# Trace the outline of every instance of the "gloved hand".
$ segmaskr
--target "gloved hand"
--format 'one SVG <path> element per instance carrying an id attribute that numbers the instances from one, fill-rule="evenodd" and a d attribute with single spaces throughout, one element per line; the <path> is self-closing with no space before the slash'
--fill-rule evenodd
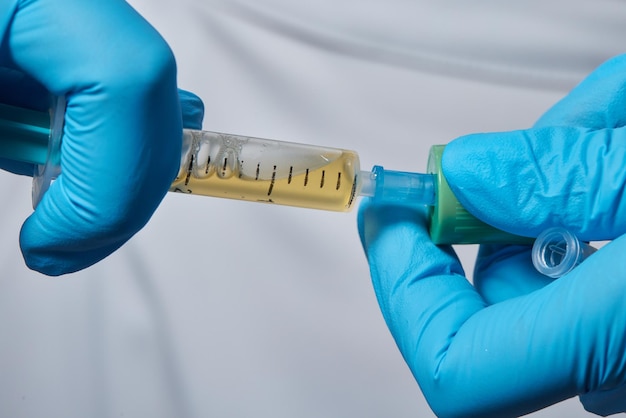
<path id="1" fill-rule="evenodd" d="M 447 146 L 443 156 L 443 173 L 463 206 L 483 221 L 509 232 L 534 236 L 550 226 L 564 226 L 584 240 L 613 240 L 567 275 L 553 281 L 536 273 L 531 263 L 529 246 L 485 245 L 480 248 L 474 275 L 474 287 L 469 283 L 451 246 L 435 246 L 428 236 L 425 210 L 378 206 L 364 201 L 359 212 L 359 231 L 370 266 L 374 288 L 385 319 L 403 355 L 433 410 L 440 416 L 519 416 L 580 394 L 586 409 L 602 415 L 626 411 L 624 384 L 626 380 L 626 263 L 622 262 L 626 247 L 626 211 L 624 163 L 626 159 L 626 56 L 618 57 L 602 65 L 528 130 L 494 134 L 478 134 L 457 139 Z"/>
<path id="2" fill-rule="evenodd" d="M 1 72 L 2 96 L 10 102 L 38 109 L 47 106 L 46 95 L 65 96 L 67 100 L 61 162 L 62 173 L 21 229 L 20 243 L 26 264 L 31 268 L 49 275 L 58 275 L 76 271 L 92 265 L 117 249 L 145 225 L 167 191 L 178 170 L 182 137 L 181 108 L 177 89 L 175 60 L 168 46 L 158 33 L 123 0 L 88 2 L 81 0 L 7 0 L 0 5 L 0 26 L 3 42 L 0 48 L 0 65 L 8 69 Z M 185 95 L 185 101 L 191 103 L 192 125 L 198 127 L 201 116 L 201 103 L 197 97 Z M 20 172 L 24 166 L 8 168 Z"/>

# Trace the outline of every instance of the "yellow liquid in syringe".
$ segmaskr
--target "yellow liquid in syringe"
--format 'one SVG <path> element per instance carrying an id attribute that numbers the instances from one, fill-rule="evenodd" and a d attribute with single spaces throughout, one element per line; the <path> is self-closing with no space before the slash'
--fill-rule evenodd
<path id="1" fill-rule="evenodd" d="M 293 158 L 283 161 L 279 158 L 272 160 L 273 155 L 266 155 L 271 162 L 239 159 L 238 149 L 235 147 L 228 152 L 218 151 L 213 161 L 209 160 L 198 167 L 198 161 L 202 162 L 204 158 L 198 156 L 198 152 L 192 153 L 190 158 L 181 165 L 181 171 L 169 190 L 177 192 L 284 205 L 336 211 L 349 211 L 355 202 L 360 172 L 358 154 L 347 150 L 335 150 L 331 153 L 314 155 L 316 163 L 309 166 L 303 165 L 301 159 Z M 303 159 L 310 163 L 311 156 Z M 301 152 L 297 144 L 296 155 Z M 284 144 L 289 147 L 296 144 Z"/>

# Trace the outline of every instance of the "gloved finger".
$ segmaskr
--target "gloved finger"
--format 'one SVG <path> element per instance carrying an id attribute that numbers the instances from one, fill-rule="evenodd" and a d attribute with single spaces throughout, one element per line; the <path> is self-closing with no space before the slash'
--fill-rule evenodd
<path id="1" fill-rule="evenodd" d="M 550 226 L 563 226 L 585 241 L 612 239 L 626 232 L 626 200 L 623 193 L 626 175 L 623 165 L 626 160 L 626 128 L 600 130 L 572 127 L 548 127 L 513 132 L 469 135 L 451 142 L 445 149 L 442 162 L 443 171 L 454 193 L 467 210 L 480 219 L 498 228 L 518 235 L 536 236 Z"/>
<path id="2" fill-rule="evenodd" d="M 86 2 L 79 0 L 39 0 L 15 3 L 5 42 L 16 65 L 37 80 L 53 95 L 67 97 L 67 107 L 61 154 L 62 173 L 43 198 L 36 211 L 24 223 L 20 238 L 23 255 L 29 267 L 50 275 L 57 275 L 82 269 L 109 255 L 145 225 L 166 192 L 177 171 L 181 144 L 181 122 L 176 80 L 175 61 L 169 48 L 157 32 L 124 1 Z"/>
<path id="3" fill-rule="evenodd" d="M 532 246 L 497 244 L 482 244 L 479 248 L 474 268 L 472 281 L 477 291 L 488 305 L 495 304 L 533 292 L 551 283 L 554 279 L 538 272 L 532 262 Z"/>
<path id="4" fill-rule="evenodd" d="M 494 304 L 512 298 L 528 294 L 545 286 L 555 280 L 538 272 L 532 263 L 531 252 L 532 246 L 510 245 L 500 245 L 491 244 L 480 246 L 475 265 L 473 280 L 474 287 L 488 304 Z"/>
<path id="5" fill-rule="evenodd" d="M 611 59 L 601 65 L 561 100 L 545 113 L 535 124 L 535 128 L 555 126 L 569 126 L 584 127 L 594 129 L 604 129 L 622 127 L 626 125 L 626 112 L 623 105 L 626 101 L 626 54 Z"/>
<path id="6" fill-rule="evenodd" d="M 597 390 L 580 395 L 580 400 L 586 410 L 600 416 L 606 416 L 626 412 L 626 384 L 622 384 L 611 389 L 601 390 L 603 389 Z"/>
<path id="7" fill-rule="evenodd" d="M 402 352 L 412 349 L 417 339 L 426 335 L 433 340 L 447 340 L 449 328 L 459 324 L 455 322 L 449 323 L 450 318 L 440 314 L 449 310 L 457 312 L 462 317 L 467 317 L 486 306 L 466 279 L 461 264 L 450 246 L 438 247 L 432 243 L 426 225 L 426 209 L 378 205 L 364 198 L 359 207 L 358 220 L 359 235 L 368 260 L 374 289 L 384 317 Z M 434 351 L 427 355 L 436 356 Z"/>
<path id="8" fill-rule="evenodd" d="M 181 108 L 183 127 L 189 129 L 201 129 L 204 115 L 204 105 L 200 97 L 191 92 L 179 89 L 179 96 Z M 0 103 L 32 109 L 41 107 L 46 102 L 45 98 L 51 95 L 44 90 L 41 95 L 44 99 L 39 98 L 39 92 L 35 92 L 30 88 L 20 83 L 25 89 L 19 94 L 16 93 L 15 97 L 34 97 L 35 99 L 27 102 L 21 101 L 5 95 L 0 99 Z M 0 169 L 19 175 L 32 176 L 35 170 L 34 164 L 0 158 Z M 3 72 L 0 68 L 0 85 L 8 79 L 2 78 Z M 46 110 L 45 105 L 42 111 Z"/>
<path id="9" fill-rule="evenodd" d="M 626 56 L 621 56 L 610 60 L 602 65 L 541 117 L 534 126 L 535 129 L 562 126 L 602 129 L 619 127 L 623 126 L 626 113 L 620 103 L 624 101 L 624 85 L 626 85 Z M 474 275 L 474 284 L 486 300 L 493 301 L 525 294 L 549 282 L 551 280 L 536 273 L 531 265 L 530 256 L 507 257 L 511 250 L 506 247 L 487 246 L 479 251 L 479 257 Z M 554 174 L 559 178 L 569 175 L 566 171 L 560 175 L 552 171 L 553 176 L 545 175 L 546 181 L 556 181 Z M 509 271 L 517 271 L 521 274 L 510 274 Z"/>
<path id="10" fill-rule="evenodd" d="M 358 221 L 359 235 L 369 263 L 372 281 L 378 302 L 385 320 L 397 344 L 420 385 L 438 372 L 438 364 L 446 354 L 444 349 L 456 331 L 466 319 L 486 306 L 465 278 L 460 262 L 449 246 L 439 248 L 431 242 L 426 225 L 426 209 L 375 205 L 368 199 L 363 199 L 359 208 Z"/>
<path id="11" fill-rule="evenodd" d="M 623 383 L 626 365 L 622 360 L 626 339 L 626 307 L 622 296 L 626 290 L 626 266 L 622 263 L 605 270 L 626 248 L 626 238 L 621 238 L 608 245 L 568 275 L 529 294 L 487 306 L 463 277 L 456 259 L 430 242 L 424 223 L 412 211 L 371 206 L 365 204 L 359 213 L 359 230 L 370 265 L 375 291 L 385 318 L 402 354 L 437 416 L 519 416 L 590 390 L 615 387 Z"/>
<path id="12" fill-rule="evenodd" d="M 183 128 L 199 130 L 202 129 L 202 125 L 204 116 L 204 105 L 202 99 L 194 93 L 184 90 L 178 89 L 182 118 Z"/>

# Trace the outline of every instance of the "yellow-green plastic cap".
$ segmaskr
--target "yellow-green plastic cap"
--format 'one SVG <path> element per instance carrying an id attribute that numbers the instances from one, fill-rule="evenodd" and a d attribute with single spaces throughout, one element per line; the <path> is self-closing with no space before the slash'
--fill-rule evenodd
<path id="1" fill-rule="evenodd" d="M 511 234 L 495 228 L 481 221 L 469 213 L 459 202 L 450 188 L 441 170 L 441 161 L 445 145 L 436 145 L 431 148 L 428 163 L 427 171 L 435 175 L 436 195 L 436 204 L 431 206 L 430 221 L 430 234 L 434 244 L 468 244 L 491 243 L 516 244 L 532 244 L 534 239 Z"/>

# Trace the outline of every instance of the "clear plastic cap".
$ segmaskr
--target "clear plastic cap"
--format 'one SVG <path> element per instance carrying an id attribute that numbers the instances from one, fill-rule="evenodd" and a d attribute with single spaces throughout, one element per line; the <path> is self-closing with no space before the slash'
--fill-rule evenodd
<path id="1" fill-rule="evenodd" d="M 560 277 L 568 273 L 583 261 L 597 249 L 579 240 L 573 233 L 562 227 L 554 227 L 546 230 L 538 236 L 533 246 L 532 253 L 532 262 L 536 269 L 541 273 L 549 277 L 556 278 Z"/>

